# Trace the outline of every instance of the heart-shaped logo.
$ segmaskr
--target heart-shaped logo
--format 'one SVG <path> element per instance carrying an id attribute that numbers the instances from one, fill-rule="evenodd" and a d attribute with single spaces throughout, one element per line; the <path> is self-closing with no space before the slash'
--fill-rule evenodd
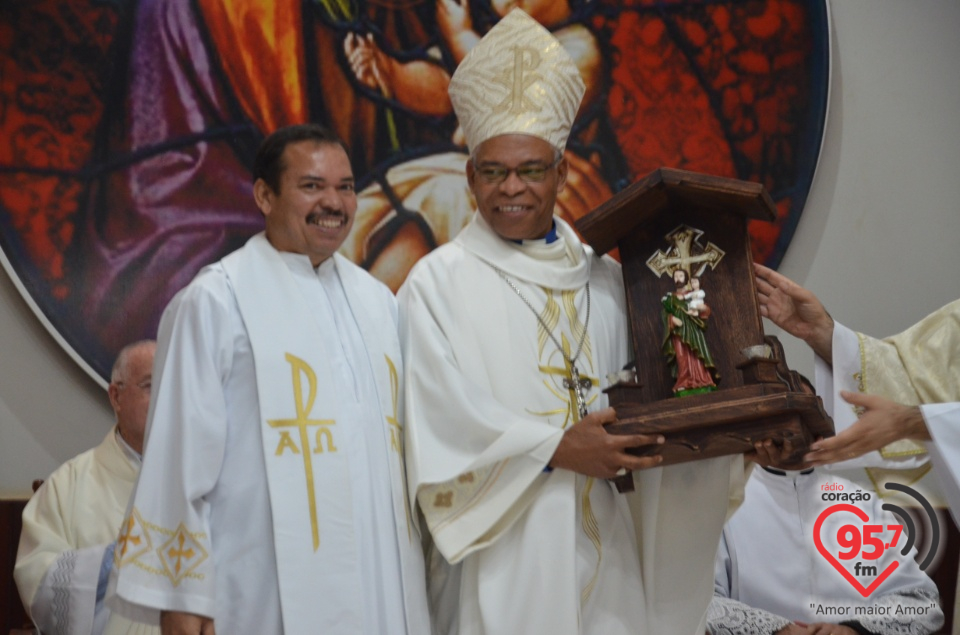
<path id="1" fill-rule="evenodd" d="M 814 527 L 814 540 L 818 551 L 863 597 L 867 597 L 899 566 L 899 562 L 895 560 L 888 565 L 873 581 L 869 586 L 864 587 L 823 544 L 821 537 L 821 528 L 825 520 L 834 513 L 841 512 L 850 512 L 860 518 L 864 523 L 868 523 L 870 519 L 866 512 L 853 505 L 847 504 L 836 504 L 824 510 L 818 517 Z"/>

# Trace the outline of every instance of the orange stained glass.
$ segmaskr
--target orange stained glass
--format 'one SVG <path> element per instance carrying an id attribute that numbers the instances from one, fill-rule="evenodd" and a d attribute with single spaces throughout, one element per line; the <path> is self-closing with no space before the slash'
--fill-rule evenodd
<path id="1" fill-rule="evenodd" d="M 206 28 L 213 42 L 213 49 L 219 52 L 221 66 L 246 116 L 265 134 L 282 126 L 307 121 L 307 104 L 304 80 L 305 72 L 301 9 L 300 2 L 277 2 L 273 0 L 200 0 L 199 5 Z"/>

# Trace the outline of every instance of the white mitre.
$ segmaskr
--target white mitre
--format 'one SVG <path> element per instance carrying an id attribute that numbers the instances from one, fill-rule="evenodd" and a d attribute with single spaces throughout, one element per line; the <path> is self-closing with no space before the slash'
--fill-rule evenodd
<path id="1" fill-rule="evenodd" d="M 585 84 L 574 61 L 558 40 L 546 29 L 520 9 L 514 9 L 498 22 L 463 59 L 449 82 L 449 96 L 470 150 L 474 150 L 487 139 L 504 134 L 527 134 L 543 139 L 559 150 L 564 150 L 575 117 L 585 90 Z"/>

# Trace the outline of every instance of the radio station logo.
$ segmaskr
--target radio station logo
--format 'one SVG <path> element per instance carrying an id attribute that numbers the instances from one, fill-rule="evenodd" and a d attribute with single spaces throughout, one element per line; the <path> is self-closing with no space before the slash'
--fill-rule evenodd
<path id="1" fill-rule="evenodd" d="M 834 503 L 820 513 L 813 527 L 813 540 L 818 551 L 860 595 L 867 599 L 909 557 L 917 541 L 917 529 L 910 514 L 899 506 L 885 502 L 881 508 L 897 517 L 901 524 L 881 523 L 855 504 L 861 501 L 870 501 L 872 494 L 858 490 L 853 493 L 834 491 L 826 484 L 821 499 Z M 939 545 L 940 530 L 936 512 L 924 496 L 909 486 L 888 482 L 883 486 L 888 490 L 900 492 L 916 500 L 929 518 L 930 539 L 927 553 L 918 567 L 925 572 L 936 556 Z"/>

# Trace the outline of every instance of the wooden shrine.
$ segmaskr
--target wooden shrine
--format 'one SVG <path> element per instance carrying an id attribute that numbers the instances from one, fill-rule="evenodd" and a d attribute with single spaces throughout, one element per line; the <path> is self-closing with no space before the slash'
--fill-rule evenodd
<path id="1" fill-rule="evenodd" d="M 751 451 L 755 442 L 771 439 L 781 447 L 787 441 L 792 451 L 787 465 L 798 462 L 816 437 L 833 436 L 833 425 L 818 396 L 804 390 L 798 374 L 787 367 L 779 341 L 764 334 L 757 297 L 747 225 L 750 219 L 772 221 L 777 217 L 772 199 L 760 184 L 661 167 L 575 223 L 583 238 L 600 254 L 620 248 L 636 371 L 606 389 L 611 405 L 617 409 L 618 422 L 607 427 L 614 434 L 661 433 L 667 442 L 658 448 L 637 448 L 636 453 L 659 452 L 665 465 Z M 620 492 L 634 489 L 631 473 L 616 479 Z M 712 358 L 713 368 L 698 367 L 690 351 Z M 690 277 L 698 277 L 700 293 L 691 293 L 696 282 Z M 670 367 L 676 368 L 683 379 L 676 381 Z M 713 380 L 715 387 L 698 385 Z"/>

